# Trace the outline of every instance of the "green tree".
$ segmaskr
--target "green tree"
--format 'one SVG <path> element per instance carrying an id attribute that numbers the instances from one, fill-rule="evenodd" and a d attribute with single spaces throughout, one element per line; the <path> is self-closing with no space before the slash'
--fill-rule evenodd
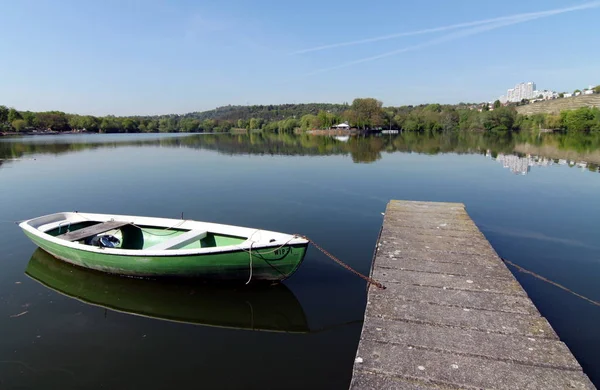
<path id="1" fill-rule="evenodd" d="M 430 104 L 425 107 L 425 111 L 429 111 L 436 112 L 438 113 L 442 111 L 442 108 L 440 104 Z"/>
<path id="2" fill-rule="evenodd" d="M 300 125 L 303 131 L 314 129 L 317 127 L 319 122 L 317 117 L 315 115 L 311 114 L 307 114 L 303 116 L 302 116 L 300 120 Z"/>
<path id="3" fill-rule="evenodd" d="M 16 120 L 23 119 L 21 114 L 15 109 L 14 108 L 10 108 L 8 112 L 7 118 L 8 122 L 12 123 L 12 122 Z"/>
<path id="4" fill-rule="evenodd" d="M 55 131 L 66 131 L 70 130 L 68 119 L 67 115 L 63 112 L 57 111 L 51 111 L 47 112 L 40 112 L 36 114 L 36 119 L 38 127 L 44 129 L 49 129 Z"/>
<path id="5" fill-rule="evenodd" d="M 152 120 L 147 123 L 146 128 L 148 132 L 158 132 L 159 125 L 157 120 Z"/>
<path id="6" fill-rule="evenodd" d="M 600 109 L 587 107 L 583 107 L 575 110 L 565 111 L 561 111 L 561 121 L 568 132 L 588 132 L 592 130 L 596 131 L 597 124 L 600 120 Z"/>
<path id="7" fill-rule="evenodd" d="M 249 129 L 252 130 L 256 130 L 261 128 L 263 123 L 262 119 L 258 118 L 251 118 L 249 122 Z"/>
<path id="8" fill-rule="evenodd" d="M 18 132 L 19 132 L 23 131 L 26 127 L 26 121 L 22 119 L 17 119 L 12 122 L 12 127 Z"/>
<path id="9" fill-rule="evenodd" d="M 573 94 L 580 93 L 581 93 L 581 90 L 577 89 L 573 92 Z"/>
<path id="10" fill-rule="evenodd" d="M 205 132 L 213 132 L 216 126 L 216 124 L 215 120 L 211 119 L 207 119 L 202 122 L 202 127 Z"/>
<path id="11" fill-rule="evenodd" d="M 372 98 L 356 98 L 351 105 L 351 109 L 355 114 L 355 125 L 364 129 L 381 125 L 383 121 L 382 106 L 382 102 Z"/>
<path id="12" fill-rule="evenodd" d="M 600 94 L 600 85 L 597 86 L 593 89 L 596 94 Z"/>
<path id="13" fill-rule="evenodd" d="M 6 106 L 0 105 L 0 124 L 4 123 L 8 121 L 8 114 L 9 110 Z"/>
<path id="14" fill-rule="evenodd" d="M 298 121 L 296 119 L 292 118 L 287 118 L 289 119 L 282 120 L 277 123 L 277 130 L 281 133 L 292 133 L 299 125 Z"/>
<path id="15" fill-rule="evenodd" d="M 84 127 L 81 125 L 82 119 L 82 117 L 78 115 L 68 115 L 68 123 L 71 129 L 81 129 Z"/>
<path id="16" fill-rule="evenodd" d="M 122 125 L 121 121 L 117 118 L 111 115 L 103 118 L 102 119 L 99 126 L 100 130 L 105 133 L 118 133 L 122 132 Z"/>
<path id="17" fill-rule="evenodd" d="M 333 125 L 327 112 L 323 110 L 322 110 L 318 112 L 317 117 L 318 123 L 318 127 L 321 128 L 325 129 L 329 128 Z"/>
<path id="18" fill-rule="evenodd" d="M 184 118 L 180 120 L 179 125 L 181 131 L 186 132 L 195 132 L 199 130 L 200 126 L 200 121 L 196 119 L 192 118 Z"/>
<path id="19" fill-rule="evenodd" d="M 122 122 L 121 126 L 123 131 L 127 133 L 137 133 L 139 130 L 137 121 L 134 120 L 129 118 L 125 118 Z"/>
<path id="20" fill-rule="evenodd" d="M 558 97 L 560 98 L 564 98 L 565 93 L 561 92 L 562 93 L 559 93 Z"/>
<path id="21" fill-rule="evenodd" d="M 501 131 L 508 131 L 513 130 L 515 122 L 517 118 L 517 113 L 515 107 L 501 107 L 489 113 L 487 117 L 487 125 L 485 126 L 488 130 Z"/>
<path id="22" fill-rule="evenodd" d="M 97 132 L 99 131 L 100 123 L 100 119 L 96 117 L 87 115 L 89 116 L 87 116 L 81 117 L 79 125 L 81 126 L 80 128 L 90 132 Z"/>
<path id="23" fill-rule="evenodd" d="M 443 131 L 450 131 L 454 130 L 458 127 L 459 123 L 459 113 L 454 109 L 446 110 L 441 113 L 441 117 L 440 121 L 441 127 Z"/>
<path id="24" fill-rule="evenodd" d="M 26 111 L 21 113 L 23 118 L 26 122 L 26 126 L 29 127 L 35 127 L 37 123 L 36 122 L 36 114 L 30 111 Z"/>
<path id="25" fill-rule="evenodd" d="M 178 132 L 178 125 L 177 120 L 173 117 L 169 117 L 167 118 L 163 118 L 159 119 L 158 124 L 158 131 L 162 133 Z"/>
<path id="26" fill-rule="evenodd" d="M 217 123 L 217 128 L 216 126 L 215 131 L 226 132 L 230 131 L 233 127 L 234 127 L 232 122 L 231 121 L 221 120 Z"/>
<path id="27" fill-rule="evenodd" d="M 421 131 L 423 128 L 422 124 L 419 121 L 412 118 L 409 118 L 403 122 L 403 129 L 407 131 L 415 132 L 416 131 Z"/>
<path id="28" fill-rule="evenodd" d="M 502 102 L 501 104 L 500 100 L 496 100 L 493 104 L 493 108 L 496 109 L 501 107 L 502 106 Z"/>
<path id="29" fill-rule="evenodd" d="M 394 119 L 395 114 L 393 110 L 387 110 L 383 111 L 384 122 L 385 126 L 391 129 L 391 128 L 396 126 Z"/>
<path id="30" fill-rule="evenodd" d="M 546 118 L 546 127 L 550 129 L 558 129 L 562 128 L 562 123 L 560 115 L 548 115 Z"/>

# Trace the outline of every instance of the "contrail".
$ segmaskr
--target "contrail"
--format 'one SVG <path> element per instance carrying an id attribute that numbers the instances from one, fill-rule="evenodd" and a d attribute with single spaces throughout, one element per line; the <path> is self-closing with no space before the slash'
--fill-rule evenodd
<path id="1" fill-rule="evenodd" d="M 364 39 L 320 46 L 296 51 L 291 53 L 292 55 L 296 54 L 300 54 L 342 47 L 374 42 L 408 36 L 421 35 L 430 33 L 441 32 L 456 29 L 494 23 L 513 20 L 517 20 L 523 18 L 538 18 L 587 9 L 596 8 L 600 6 L 600 1 L 595 1 L 577 6 L 537 12 L 517 14 L 513 15 L 482 20 L 451 25 L 399 33 Z"/>
<path id="2" fill-rule="evenodd" d="M 532 14 L 528 14 L 531 16 L 508 19 L 504 21 L 489 24 L 448 34 L 436 39 L 431 40 L 423 43 L 395 50 L 381 54 L 356 60 L 327 68 L 319 69 L 304 75 L 307 76 L 322 73 L 347 67 L 358 64 L 377 60 L 406 52 L 412 51 L 458 39 L 460 38 L 474 35 L 506 26 L 517 24 L 570 11 L 573 11 L 575 7 L 571 7 L 566 9 L 548 11 Z M 577 9 L 586 9 L 580 7 L 593 8 L 600 7 L 600 1 L 589 3 L 577 7 Z"/>

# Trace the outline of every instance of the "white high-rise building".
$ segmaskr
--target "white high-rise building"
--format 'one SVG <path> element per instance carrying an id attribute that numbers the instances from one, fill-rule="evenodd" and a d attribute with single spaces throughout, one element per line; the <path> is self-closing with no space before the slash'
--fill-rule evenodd
<path id="1" fill-rule="evenodd" d="M 518 84 L 513 88 L 507 90 L 506 100 L 509 102 L 518 102 L 524 99 L 532 99 L 535 97 L 534 92 L 536 90 L 536 86 L 534 82 L 523 83 Z"/>

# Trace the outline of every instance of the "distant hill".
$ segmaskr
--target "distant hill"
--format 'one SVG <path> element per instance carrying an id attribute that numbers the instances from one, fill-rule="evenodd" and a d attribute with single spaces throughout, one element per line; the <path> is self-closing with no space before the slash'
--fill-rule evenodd
<path id="1" fill-rule="evenodd" d="M 274 105 L 228 106 L 219 107 L 212 110 L 200 112 L 194 112 L 182 115 L 182 117 L 204 120 L 208 119 L 236 121 L 240 119 L 244 120 L 248 120 L 252 118 L 260 118 L 266 121 L 274 121 L 291 118 L 300 119 L 303 115 L 310 114 L 316 115 L 321 110 L 330 112 L 336 114 L 340 114 L 349 108 L 349 104 L 309 103 L 307 104 L 290 104 Z"/>
<path id="2" fill-rule="evenodd" d="M 516 107 L 518 114 L 529 115 L 541 113 L 546 114 L 558 114 L 562 111 L 575 109 L 583 107 L 600 107 L 600 94 L 595 94 L 591 95 L 585 95 L 567 98 L 562 98 L 540 102 L 538 102 Z"/>

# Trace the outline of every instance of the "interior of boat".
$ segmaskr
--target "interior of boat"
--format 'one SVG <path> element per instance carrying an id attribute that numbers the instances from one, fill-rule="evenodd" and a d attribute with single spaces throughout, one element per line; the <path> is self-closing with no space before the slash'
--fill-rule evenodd
<path id="1" fill-rule="evenodd" d="M 144 226 L 127 223 L 118 223 L 91 221 L 83 221 L 70 224 L 64 224 L 45 231 L 49 235 L 70 241 L 90 245 L 133 250 L 161 250 L 192 249 L 236 245 L 246 241 L 248 237 L 243 237 L 220 234 L 203 230 L 193 230 L 152 226 Z"/>

